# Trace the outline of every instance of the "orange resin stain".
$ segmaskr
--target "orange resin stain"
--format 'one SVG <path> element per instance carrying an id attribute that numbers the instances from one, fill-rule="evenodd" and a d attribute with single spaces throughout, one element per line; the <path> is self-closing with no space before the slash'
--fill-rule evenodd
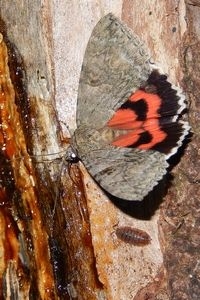
<path id="1" fill-rule="evenodd" d="M 6 44 L 4 43 L 2 35 L 0 35 L 0 58 L 1 56 L 0 63 L 0 124 L 1 122 L 0 128 L 1 132 L 0 133 L 0 144 L 2 151 L 6 153 L 9 158 L 11 158 L 14 154 L 16 150 L 15 144 L 14 141 L 14 133 L 12 128 L 11 121 L 12 116 L 10 113 L 10 100 L 13 101 L 15 100 L 15 94 L 13 86 L 9 75 L 8 60 L 8 56 Z"/>
<path id="2" fill-rule="evenodd" d="M 5 236 L 5 244 L 2 248 L 2 262 L 4 266 L 2 272 L 3 274 L 9 263 L 10 259 L 15 259 L 16 263 L 16 267 L 19 272 L 20 266 L 17 259 L 19 256 L 19 248 L 18 235 L 7 214 L 7 210 L 11 215 L 9 206 L 13 206 L 12 197 L 15 189 L 19 195 L 20 205 L 25 209 L 25 214 L 30 215 L 31 221 L 31 232 L 34 251 L 34 262 L 36 266 L 38 282 L 38 287 L 42 300 L 46 297 L 44 292 L 48 290 L 51 294 L 54 289 L 54 283 L 52 267 L 49 261 L 47 234 L 43 227 L 41 215 L 35 188 L 36 179 L 34 169 L 29 155 L 27 151 L 26 141 L 19 111 L 20 109 L 16 104 L 17 93 L 16 93 L 11 79 L 9 66 L 8 62 L 9 58 L 7 46 L 3 39 L 1 32 L 0 35 L 0 148 L 4 162 L 8 161 L 12 171 L 12 179 L 8 178 L 13 184 L 8 184 L 4 175 L 7 167 L 6 164 L 1 166 L 2 177 L 5 181 L 6 185 L 0 188 L 0 199 L 2 207 L 0 212 L 1 220 L 5 226 L 1 228 L 1 238 Z M 19 227 L 21 232 L 26 232 L 27 222 L 20 217 L 14 224 Z"/>

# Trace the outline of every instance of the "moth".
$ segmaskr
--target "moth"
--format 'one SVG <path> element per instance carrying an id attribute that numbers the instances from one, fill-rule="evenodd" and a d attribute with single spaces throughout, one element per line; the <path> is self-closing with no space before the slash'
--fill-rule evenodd
<path id="1" fill-rule="evenodd" d="M 166 75 L 160 73 L 156 66 L 150 62 L 150 55 L 144 43 L 112 14 L 108 14 L 99 21 L 93 30 L 86 49 L 81 71 L 78 94 L 77 113 L 77 128 L 72 138 L 72 145 L 77 151 L 78 155 L 92 176 L 101 187 L 113 196 L 127 200 L 135 200 L 140 201 L 154 188 L 167 172 L 168 160 L 179 148 L 189 131 L 189 124 L 182 120 L 182 113 L 186 106 L 185 98 L 180 90 L 169 83 Z"/>

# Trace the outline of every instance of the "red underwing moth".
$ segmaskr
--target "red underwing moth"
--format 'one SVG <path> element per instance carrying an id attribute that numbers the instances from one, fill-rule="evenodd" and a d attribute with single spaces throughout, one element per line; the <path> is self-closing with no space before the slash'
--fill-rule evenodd
<path id="1" fill-rule="evenodd" d="M 154 64 L 150 63 L 150 57 L 148 51 L 142 41 L 115 17 L 110 13 L 100 20 L 94 29 L 88 43 L 83 62 L 78 93 L 77 116 L 77 128 L 72 138 L 72 144 L 77 151 L 79 157 L 93 177 L 102 188 L 112 195 L 127 200 L 137 200 L 141 201 L 166 174 L 168 166 L 167 160 L 178 150 L 189 131 L 189 124 L 181 120 L 181 114 L 185 107 L 185 98 L 179 89 L 171 85 L 167 80 L 167 76 L 160 73 Z"/>
<path id="2" fill-rule="evenodd" d="M 116 233 L 115 231 L 117 237 L 124 242 L 127 243 L 137 246 L 144 246 L 150 243 L 151 239 L 149 235 L 144 231 L 139 229 L 126 226 L 122 227 L 120 227 L 116 229 Z"/>

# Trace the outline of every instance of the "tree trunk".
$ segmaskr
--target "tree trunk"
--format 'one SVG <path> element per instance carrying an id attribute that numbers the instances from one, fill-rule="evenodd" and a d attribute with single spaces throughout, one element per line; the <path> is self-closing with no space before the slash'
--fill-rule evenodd
<path id="1" fill-rule="evenodd" d="M 1 299 L 118 299 L 122 300 L 157 299 L 198 299 L 200 292 L 198 256 L 199 252 L 198 223 L 199 191 L 199 163 L 198 159 L 199 125 L 199 77 L 200 63 L 198 58 L 200 33 L 198 24 L 200 16 L 200 1 L 184 0 L 159 1 L 153 0 L 137 1 L 55 1 L 22 1 L 0 0 L 0 30 L 2 37 L 0 52 L 1 90 L 7 92 L 2 96 L 0 137 L 1 153 L 0 176 L 0 224 L 0 246 L 1 252 L 0 271 Z M 192 140 L 183 150 L 184 154 L 181 159 L 178 155 L 172 162 L 174 166 L 172 179 L 167 182 L 167 193 L 163 199 L 161 192 L 162 184 L 141 203 L 111 202 L 94 182 L 81 163 L 70 164 L 65 161 L 65 150 L 69 144 L 69 138 L 75 128 L 75 111 L 79 78 L 84 52 L 92 30 L 101 17 L 110 12 L 119 17 L 148 45 L 153 60 L 169 75 L 170 81 L 184 89 L 189 103 L 189 119 L 194 132 Z M 119 240 L 115 233 L 116 227 L 127 226 L 147 231 L 151 238 L 151 243 L 144 247 L 137 247 Z"/>

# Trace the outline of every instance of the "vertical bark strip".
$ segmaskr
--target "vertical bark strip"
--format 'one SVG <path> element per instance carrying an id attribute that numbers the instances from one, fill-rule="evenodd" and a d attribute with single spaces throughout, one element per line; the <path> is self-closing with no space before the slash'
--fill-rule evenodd
<path id="1" fill-rule="evenodd" d="M 198 158 L 199 130 L 199 43 L 200 38 L 199 23 L 200 6 L 198 1 L 193 0 L 159 1 L 153 0 L 79 1 L 22 1 L 0 0 L 0 38 L 0 81 L 1 85 L 0 98 L 0 147 L 0 248 L 2 255 L 0 266 L 0 296 L 9 299 L 133 299 L 198 299 L 200 293 L 198 272 L 199 240 L 198 235 L 199 179 L 199 162 Z M 64 150 L 68 147 L 69 137 L 62 138 L 61 127 L 68 133 L 65 125 L 69 125 L 70 134 L 75 128 L 75 108 L 80 70 L 86 45 L 93 28 L 100 18 L 109 12 L 113 13 L 124 21 L 148 46 L 152 57 L 169 77 L 172 82 L 183 87 L 189 100 L 189 118 L 194 132 L 191 143 L 183 148 L 184 155 L 179 162 L 179 155 L 172 162 L 175 166 L 164 202 L 159 192 L 162 186 L 154 191 L 143 203 L 112 203 L 95 184 L 81 164 L 71 165 L 65 161 Z M 137 247 L 119 240 L 115 234 L 116 227 L 139 228 L 150 235 L 151 243 L 143 247 Z"/>

